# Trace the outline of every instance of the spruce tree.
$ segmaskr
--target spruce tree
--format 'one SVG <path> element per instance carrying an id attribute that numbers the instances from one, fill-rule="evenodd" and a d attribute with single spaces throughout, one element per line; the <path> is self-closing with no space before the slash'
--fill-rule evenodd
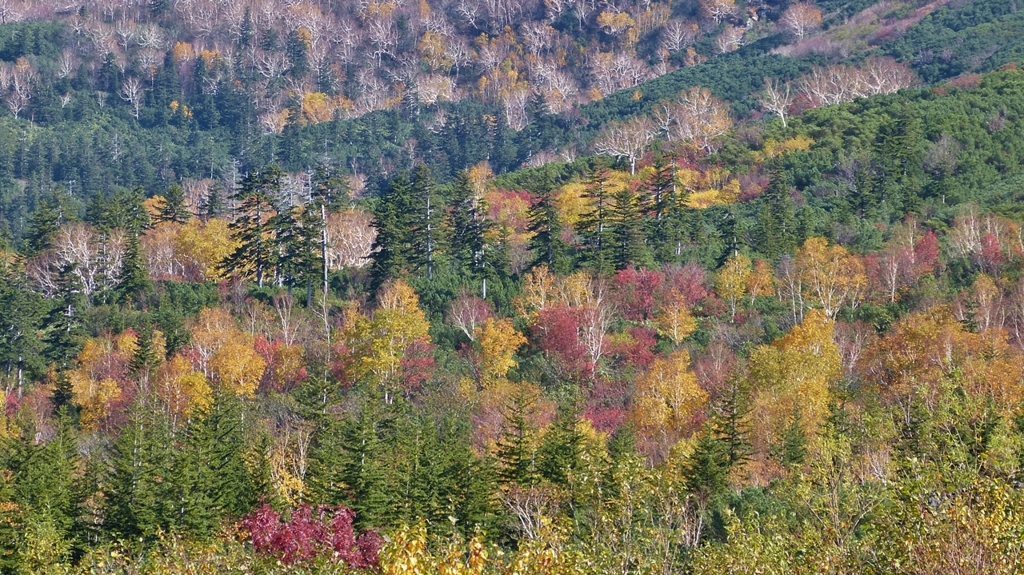
<path id="1" fill-rule="evenodd" d="M 414 200 L 413 213 L 409 215 L 413 225 L 410 230 L 410 241 L 413 251 L 413 270 L 421 272 L 428 279 L 432 279 L 440 256 L 444 249 L 445 240 L 443 232 L 443 224 L 445 220 L 445 206 L 438 193 L 436 183 L 427 166 L 421 163 L 413 170 L 411 186 Z"/>
<path id="2" fill-rule="evenodd" d="M 613 253 L 612 263 L 617 271 L 635 266 L 645 266 L 651 263 L 646 244 L 644 229 L 643 207 L 640 197 L 627 186 L 613 194 L 608 220 L 612 227 Z"/>
<path id="3" fill-rule="evenodd" d="M 278 167 L 272 165 L 260 171 L 253 170 L 247 174 L 235 196 L 238 205 L 236 219 L 230 226 L 238 246 L 219 266 L 226 273 L 235 273 L 254 279 L 259 287 L 263 287 L 267 273 L 273 270 L 276 259 L 271 235 L 272 229 L 268 221 L 274 211 L 274 200 L 279 192 L 283 173 Z"/>
<path id="4" fill-rule="evenodd" d="M 536 397 L 526 392 L 520 392 L 513 396 L 504 413 L 505 428 L 497 443 L 498 477 L 503 484 L 516 484 L 522 486 L 533 486 L 539 478 L 535 440 L 536 431 L 530 421 L 533 414 Z"/>
<path id="5" fill-rule="evenodd" d="M 528 231 L 532 233 L 529 243 L 529 247 L 534 253 L 534 266 L 542 264 L 559 273 L 566 272 L 570 263 L 566 254 L 568 247 L 562 237 L 563 225 L 559 217 L 552 190 L 546 186 L 543 190 L 538 193 L 538 197 L 534 204 L 529 211 L 529 224 Z"/>
<path id="6" fill-rule="evenodd" d="M 586 183 L 587 189 L 584 197 L 590 201 L 592 209 L 581 218 L 578 225 L 584 242 L 583 261 L 598 274 L 609 274 L 614 268 L 615 239 L 610 215 L 612 202 L 612 193 L 609 188 L 607 167 L 598 165 Z"/>
<path id="7" fill-rule="evenodd" d="M 137 236 L 129 236 L 128 244 L 119 274 L 119 280 L 115 288 L 119 300 L 125 303 L 136 303 L 143 302 L 145 296 L 153 290 L 153 283 L 149 276 L 147 267 L 142 257 L 140 241 Z"/>
<path id="8" fill-rule="evenodd" d="M 458 174 L 452 188 L 450 206 L 447 224 L 450 234 L 448 248 L 453 272 L 456 276 L 473 277 L 483 269 L 486 240 L 485 235 L 491 223 L 484 217 L 486 210 L 483 200 L 476 197 L 468 172 L 464 171 Z"/>
<path id="9" fill-rule="evenodd" d="M 84 289 L 74 263 L 66 263 L 61 268 L 57 277 L 56 295 L 53 301 L 53 306 L 47 315 L 44 324 L 49 328 L 44 338 L 46 359 L 54 363 L 59 371 L 68 369 L 81 346 L 85 335 L 81 320 L 86 304 Z"/>
<path id="10" fill-rule="evenodd" d="M 559 410 L 558 416 L 552 427 L 544 436 L 538 449 L 538 469 L 540 476 L 556 485 L 569 488 L 569 478 L 572 472 L 578 468 L 583 448 L 584 438 L 578 428 L 576 410 L 564 407 Z"/>
<path id="11" fill-rule="evenodd" d="M 168 420 L 161 412 L 141 403 L 136 403 L 129 412 L 128 420 L 110 447 L 109 464 L 103 483 L 105 498 L 103 529 L 112 538 L 153 540 L 161 530 L 166 531 L 177 525 L 179 499 L 175 495 L 174 476 L 175 447 Z"/>
<path id="12" fill-rule="evenodd" d="M 164 195 L 164 201 L 156 218 L 160 222 L 171 222 L 182 224 L 186 222 L 191 216 L 185 204 L 185 191 L 179 184 L 175 183 L 170 186 L 166 191 Z"/>
<path id="13" fill-rule="evenodd" d="M 782 256 L 792 252 L 796 245 L 796 227 L 795 208 L 789 194 L 789 185 L 785 174 L 780 168 L 776 168 L 771 173 L 769 186 L 761 195 L 759 199 L 761 203 L 758 219 L 758 244 L 763 253 L 774 261 Z"/>
<path id="14" fill-rule="evenodd" d="M 56 433 L 51 439 L 41 442 L 37 441 L 37 429 L 28 425 L 19 437 L 13 440 L 7 464 L 13 480 L 13 500 L 17 502 L 25 516 L 51 523 L 62 537 L 67 538 L 71 536 L 81 514 L 82 494 L 77 482 L 79 460 L 77 436 L 70 418 L 64 413 L 59 413 L 56 422 Z"/>
<path id="15" fill-rule="evenodd" d="M 209 188 L 207 196 L 200 206 L 199 211 L 200 215 L 205 219 L 221 216 L 225 208 L 224 203 L 224 192 L 223 188 L 219 182 L 214 182 Z"/>
<path id="16" fill-rule="evenodd" d="M 372 263 L 370 267 L 372 288 L 375 291 L 387 281 L 398 277 L 409 270 L 411 262 L 411 252 L 410 231 L 413 227 L 413 192 L 410 180 L 405 173 L 399 173 L 389 184 L 385 191 L 373 206 L 374 224 L 377 233 L 373 245 Z"/>
<path id="17" fill-rule="evenodd" d="M 380 402 L 369 398 L 363 404 L 358 414 L 342 423 L 340 437 L 339 473 L 336 477 L 338 484 L 347 486 L 347 497 L 344 503 L 356 512 L 356 525 L 361 528 L 390 525 L 395 515 L 395 497 L 400 494 L 391 480 L 394 461 L 390 459 L 384 437 L 390 434 L 390 423 L 380 409 Z"/>
<path id="18" fill-rule="evenodd" d="M 42 354 L 43 346 L 39 334 L 42 324 L 45 301 L 31 286 L 27 277 L 12 265 L 0 263 L 0 310 L 4 310 L 0 315 L 0 367 L 15 383 L 20 392 L 23 388 L 26 380 L 32 380 L 44 370 Z"/>

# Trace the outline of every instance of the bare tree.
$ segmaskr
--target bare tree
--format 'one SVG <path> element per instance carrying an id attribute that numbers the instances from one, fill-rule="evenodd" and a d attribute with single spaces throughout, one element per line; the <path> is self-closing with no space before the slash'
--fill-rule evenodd
<path id="1" fill-rule="evenodd" d="M 120 93 L 121 98 L 132 106 L 135 118 L 139 119 L 140 110 L 142 105 L 143 93 L 143 89 L 139 80 L 133 76 L 124 80 Z"/>
<path id="2" fill-rule="evenodd" d="M 903 89 L 911 87 L 918 83 L 918 78 L 908 65 L 897 62 L 892 57 L 874 57 L 868 59 L 864 64 L 862 70 L 862 80 L 866 86 L 866 90 L 869 95 L 886 94 L 891 94 Z"/>
<path id="3" fill-rule="evenodd" d="M 713 21 L 716 25 L 735 14 L 737 9 L 734 0 L 700 0 L 700 11 L 703 16 Z"/>
<path id="4" fill-rule="evenodd" d="M 640 117 L 623 122 L 613 122 L 604 128 L 594 143 L 596 153 L 627 159 L 630 164 L 631 174 L 635 174 L 636 162 L 643 154 L 654 138 L 655 130 L 650 120 L 644 117 Z"/>
<path id="5" fill-rule="evenodd" d="M 743 40 L 746 30 L 743 26 L 727 26 L 722 31 L 715 39 L 715 47 L 717 52 L 722 54 L 734 51 L 743 45 Z"/>
<path id="6" fill-rule="evenodd" d="M 696 38 L 697 30 L 697 25 L 677 19 L 674 19 L 669 21 L 661 31 L 661 47 L 670 52 L 678 52 L 683 50 L 692 44 Z"/>
<path id="7" fill-rule="evenodd" d="M 492 314 L 490 304 L 464 290 L 451 303 L 448 314 L 448 320 L 462 331 L 471 341 L 475 341 L 477 328 L 481 326 Z"/>
<path id="8" fill-rule="evenodd" d="M 787 119 L 788 111 L 793 102 L 793 96 L 791 90 L 791 84 L 788 82 L 783 82 L 777 79 L 767 78 L 765 84 L 765 88 L 758 96 L 759 102 L 764 110 L 776 115 L 781 119 L 784 129 L 787 125 Z"/>
<path id="9" fill-rule="evenodd" d="M 820 9 L 808 2 L 799 2 L 789 6 L 780 19 L 780 23 L 799 40 L 803 39 L 805 35 L 822 25 L 822 13 Z"/>

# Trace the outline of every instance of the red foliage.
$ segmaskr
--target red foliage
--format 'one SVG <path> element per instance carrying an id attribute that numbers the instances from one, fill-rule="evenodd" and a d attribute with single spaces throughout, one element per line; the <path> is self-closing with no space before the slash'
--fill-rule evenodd
<path id="1" fill-rule="evenodd" d="M 423 383 L 432 377 L 435 361 L 433 356 L 434 346 L 429 343 L 417 340 L 408 346 L 401 361 L 402 375 L 406 394 L 419 390 Z"/>
<path id="2" fill-rule="evenodd" d="M 580 323 L 577 310 L 565 305 L 555 305 L 540 310 L 538 320 L 534 327 L 535 336 L 539 339 L 540 348 L 553 359 L 556 366 L 561 372 L 580 373 L 585 370 L 585 350 L 580 341 Z"/>
<path id="3" fill-rule="evenodd" d="M 242 520 L 242 525 L 249 532 L 251 542 L 258 553 L 274 557 L 287 565 L 311 560 L 319 556 L 325 556 L 336 562 L 342 561 L 351 568 L 360 569 L 376 567 L 383 540 L 375 531 L 366 531 L 356 537 L 353 525 L 354 513 L 347 508 L 322 506 L 314 508 L 308 505 L 301 506 L 292 512 L 290 518 L 286 519 L 265 503 Z"/>
<path id="4" fill-rule="evenodd" d="M 689 263 L 679 268 L 666 270 L 665 277 L 665 287 L 674 290 L 684 296 L 687 306 L 692 307 L 706 298 L 709 292 L 707 285 L 706 271 L 697 263 Z"/>
<path id="5" fill-rule="evenodd" d="M 935 268 L 938 263 L 940 254 L 938 236 L 934 231 L 930 230 L 923 234 L 914 247 L 916 270 L 918 276 L 929 273 L 933 273 Z"/>
<path id="6" fill-rule="evenodd" d="M 650 318 L 654 308 L 655 294 L 663 282 L 665 276 L 661 272 L 642 269 L 638 270 L 630 268 L 618 271 L 614 279 L 614 293 L 615 301 L 624 318 L 631 321 L 645 321 Z"/>
<path id="7" fill-rule="evenodd" d="M 612 350 L 613 354 L 620 356 L 624 365 L 639 370 L 646 370 L 655 358 L 654 348 L 656 344 L 656 331 L 648 327 L 634 327 L 629 329 L 630 340 L 618 345 Z"/>
<path id="8" fill-rule="evenodd" d="M 1006 258 L 997 238 L 993 233 L 989 232 L 982 237 L 982 249 L 981 253 L 983 266 L 988 273 L 995 275 L 1005 262 Z"/>
<path id="9" fill-rule="evenodd" d="M 948 82 L 948 86 L 955 89 L 973 89 L 979 87 L 981 80 L 981 76 L 978 74 L 971 74 L 952 79 Z"/>
<path id="10" fill-rule="evenodd" d="M 605 433 L 611 433 L 618 429 L 626 420 L 631 392 L 631 386 L 628 382 L 615 380 L 599 379 L 594 386 L 584 410 L 583 417 L 589 421 L 596 430 Z"/>
<path id="11" fill-rule="evenodd" d="M 331 375 L 342 385 L 346 387 L 351 386 L 355 381 L 351 374 L 355 359 L 350 349 L 343 343 L 339 343 L 332 348 L 332 356 L 338 359 L 331 362 L 330 367 Z"/>

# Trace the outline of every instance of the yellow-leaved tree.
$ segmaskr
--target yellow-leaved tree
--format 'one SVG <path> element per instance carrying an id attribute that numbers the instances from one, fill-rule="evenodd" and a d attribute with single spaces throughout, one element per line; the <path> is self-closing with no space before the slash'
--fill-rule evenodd
<path id="1" fill-rule="evenodd" d="M 754 436 L 772 444 L 792 421 L 794 414 L 799 414 L 801 424 L 808 437 L 812 436 L 827 412 L 831 386 L 841 377 L 841 358 L 839 350 L 833 339 L 834 325 L 822 310 L 813 309 L 807 312 L 802 323 L 793 327 L 788 333 L 771 344 L 759 346 L 750 356 L 750 376 L 753 386 Z"/>
<path id="2" fill-rule="evenodd" d="M 401 280 L 396 280 L 382 288 L 378 296 L 378 306 L 371 317 L 362 316 L 355 319 L 346 335 L 346 341 L 352 355 L 352 374 L 355 379 L 367 378 L 383 389 L 385 403 L 392 403 L 396 389 L 401 387 L 401 372 L 402 360 L 409 346 L 414 343 L 429 343 L 429 323 L 424 312 L 420 309 L 418 296 L 408 284 Z"/>
<path id="3" fill-rule="evenodd" d="M 684 340 L 697 329 L 697 322 L 688 309 L 685 296 L 674 289 L 668 296 L 661 308 L 655 315 L 654 324 L 658 334 L 669 339 L 677 346 L 681 345 Z"/>
<path id="4" fill-rule="evenodd" d="M 716 275 L 715 282 L 716 293 L 729 304 L 731 321 L 735 316 L 738 302 L 746 295 L 749 278 L 751 274 L 751 261 L 746 255 L 736 253 L 728 258 Z"/>
<path id="5" fill-rule="evenodd" d="M 856 305 L 865 290 L 867 282 L 863 264 L 857 256 L 848 253 L 845 248 L 839 245 L 830 245 L 826 239 L 817 237 L 808 239 L 798 251 L 796 257 L 796 264 L 800 272 L 805 300 L 820 307 L 825 313 L 828 319 L 832 320 L 844 305 Z"/>
<path id="6" fill-rule="evenodd" d="M 483 325 L 476 328 L 476 338 L 480 346 L 480 384 L 485 388 L 504 380 L 509 370 L 518 366 L 514 358 L 516 351 L 528 340 L 514 328 L 511 320 L 505 318 L 497 320 L 493 318 L 488 318 Z"/>
<path id="7" fill-rule="evenodd" d="M 240 397 L 253 397 L 266 368 L 266 362 L 253 348 L 254 338 L 240 330 L 228 312 L 220 308 L 207 308 L 201 312 L 193 329 L 191 346 L 195 369 L 207 377 L 223 390 L 228 391 Z"/>
<path id="8" fill-rule="evenodd" d="M 690 355 L 685 349 L 680 349 L 665 357 L 659 357 L 653 362 L 647 372 L 637 381 L 631 417 L 640 432 L 649 438 L 665 439 L 671 445 L 693 427 L 694 417 L 706 406 L 709 399 L 708 394 L 699 386 L 696 376 L 690 369 Z"/>

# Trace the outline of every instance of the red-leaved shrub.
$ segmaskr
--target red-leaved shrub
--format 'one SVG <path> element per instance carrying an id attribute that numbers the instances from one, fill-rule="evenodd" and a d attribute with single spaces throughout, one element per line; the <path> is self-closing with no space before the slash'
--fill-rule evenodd
<path id="1" fill-rule="evenodd" d="M 257 553 L 274 557 L 287 565 L 323 557 L 336 562 L 343 562 L 354 569 L 376 568 L 383 539 L 376 531 L 365 531 L 357 536 L 353 526 L 354 512 L 344 507 L 321 506 L 314 508 L 307 504 L 296 508 L 287 519 L 265 503 L 243 519 L 242 525 L 249 532 L 251 541 Z"/>

